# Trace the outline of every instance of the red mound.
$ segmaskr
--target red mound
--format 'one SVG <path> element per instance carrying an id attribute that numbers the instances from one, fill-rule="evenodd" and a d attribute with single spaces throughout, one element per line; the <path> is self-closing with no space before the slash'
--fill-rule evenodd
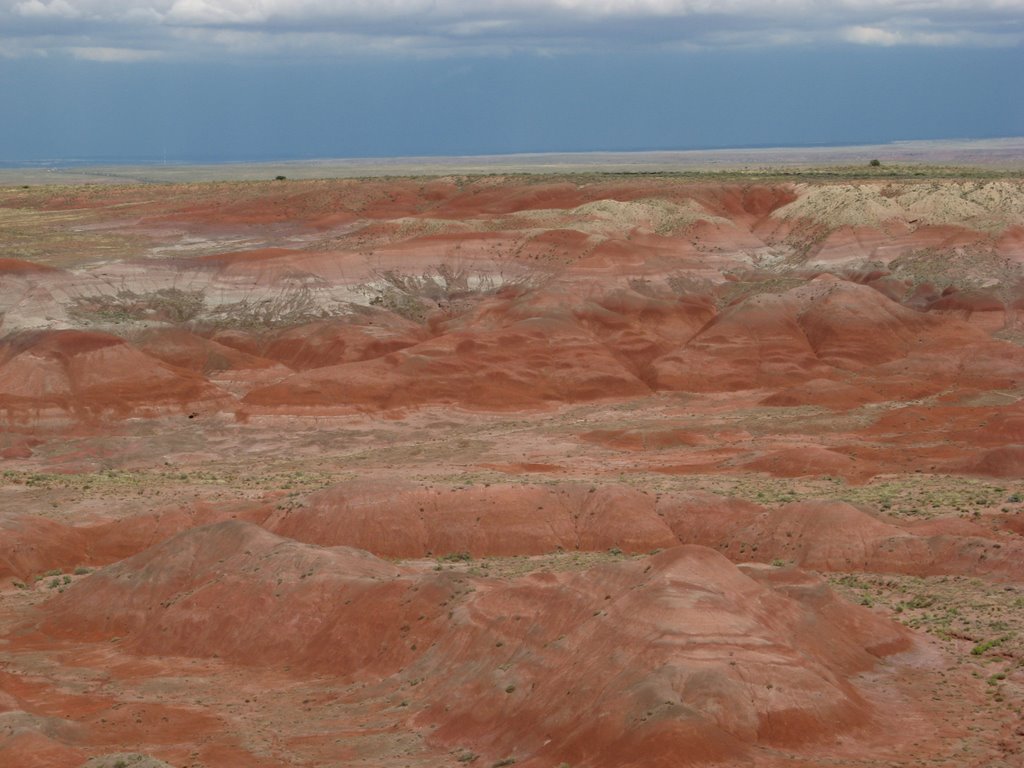
<path id="1" fill-rule="evenodd" d="M 418 486 L 354 482 L 314 494 L 302 506 L 273 513 L 260 524 L 278 534 L 324 546 L 350 545 L 384 557 L 422 557 L 466 553 L 476 557 L 617 548 L 629 552 L 645 552 L 686 542 L 711 546 L 735 560 L 765 562 L 778 558 L 819 570 L 874 571 L 927 575 L 944 573 L 1014 578 L 1023 575 L 1024 543 L 996 541 L 975 525 L 958 528 L 901 527 L 881 521 L 842 502 L 806 502 L 769 510 L 744 502 L 708 495 L 684 496 L 665 494 L 657 497 L 622 486 L 500 484 L 462 488 L 423 488 Z"/>
<path id="2" fill-rule="evenodd" d="M 1003 478 L 1018 479 L 1024 477 L 1024 445 L 1012 445 L 993 449 L 984 453 L 980 458 L 967 464 L 965 468 L 969 473 Z"/>
<path id="3" fill-rule="evenodd" d="M 79 331 L 55 331 L 15 335 L 0 343 L 0 406 L 9 421 L 24 421 L 55 413 L 81 418 L 152 413 L 162 410 L 222 407 L 230 398 L 199 375 L 154 359 L 134 348 L 118 337 L 100 333 Z"/>
<path id="4" fill-rule="evenodd" d="M 450 333 L 374 360 L 322 368 L 294 375 L 280 384 L 252 391 L 242 401 L 249 406 L 271 407 L 308 406 L 366 406 L 374 408 L 392 408 L 436 402 L 500 409 L 543 406 L 554 401 L 569 402 L 647 394 L 649 388 L 627 370 L 606 348 L 573 323 L 554 319 L 533 318 L 488 331 Z"/>
<path id="5" fill-rule="evenodd" d="M 575 184 L 564 182 L 560 183 L 542 183 L 527 185 L 515 190 L 510 190 L 502 186 L 496 186 L 489 190 L 483 186 L 471 189 L 469 194 L 455 196 L 434 208 L 432 212 L 434 216 L 449 218 L 462 218 L 467 216 L 506 214 L 521 211 L 561 208 L 566 209 L 575 207 L 595 198 L 595 192 L 582 190 Z"/>
<path id="6" fill-rule="evenodd" d="M 26 713 L 0 713 L 0 718 L 6 721 L 7 728 L 0 727 L 0 755 L 11 764 L 28 768 L 78 768 L 85 762 L 86 756 L 82 750 L 75 748 L 66 743 L 72 739 L 59 732 L 72 730 L 71 726 L 58 720 L 56 722 Z"/>
<path id="7" fill-rule="evenodd" d="M 271 531 L 302 541 L 328 546 L 343 545 L 364 549 L 385 557 L 417 557 L 464 552 L 477 556 L 551 553 L 557 550 L 604 550 L 614 547 L 637 553 L 674 545 L 677 540 L 654 512 L 653 498 L 641 492 L 617 486 L 590 487 L 571 483 L 556 486 L 519 484 L 430 489 L 412 485 L 350 483 L 312 495 L 304 506 L 275 514 L 263 524 Z"/>
<path id="8" fill-rule="evenodd" d="M 771 451 L 740 464 L 746 470 L 765 472 L 777 477 L 834 476 L 862 482 L 879 472 L 879 468 L 874 462 L 863 460 L 845 453 L 815 445 L 808 445 Z"/>
<path id="9" fill-rule="evenodd" d="M 929 406 L 912 405 L 888 411 L 863 433 L 870 438 L 891 447 L 899 447 L 900 456 L 876 457 L 891 465 L 907 467 L 906 459 L 931 457 L 928 462 L 911 462 L 910 468 L 929 470 L 939 462 L 945 471 L 1008 478 L 1021 477 L 1020 446 L 1024 444 L 1024 411 L 1020 404 L 1015 403 L 1002 407 L 972 407 L 941 405 Z M 858 451 L 859 455 L 871 455 L 871 451 Z"/>
<path id="10" fill-rule="evenodd" d="M 107 641 L 116 634 L 123 648 L 146 654 L 212 656 L 244 664 L 321 671 L 347 680 L 388 675 L 396 688 L 411 680 L 408 725 L 435 726 L 428 740 L 439 748 L 472 747 L 492 761 L 514 753 L 518 764 L 537 766 L 569 762 L 631 765 L 639 753 L 648 766 L 693 765 L 709 760 L 744 761 L 760 746 L 842 753 L 834 737 L 854 729 L 886 730 L 889 718 L 878 719 L 851 676 L 874 667 L 877 656 L 910 647 L 906 630 L 865 610 L 836 601 L 822 583 L 804 576 L 741 571 L 713 551 L 697 547 L 676 548 L 650 559 L 605 566 L 586 573 L 545 573 L 510 581 L 467 578 L 455 572 L 416 574 L 350 549 L 325 550 L 284 540 L 241 522 L 194 530 L 83 580 L 47 604 L 36 626 L 50 636 Z"/>
<path id="11" fill-rule="evenodd" d="M 761 401 L 764 405 L 783 407 L 820 406 L 836 410 L 847 410 L 884 399 L 881 395 L 866 386 L 825 379 L 813 379 L 802 383 L 782 389 L 768 396 Z"/>
<path id="12" fill-rule="evenodd" d="M 211 736 L 221 725 L 220 719 L 197 711 L 151 703 L 119 701 L 102 694 L 79 695 L 60 690 L 59 686 L 49 682 L 38 682 L 0 672 L 0 757 L 5 765 L 34 766 L 41 768 L 80 768 L 90 753 L 105 752 L 124 744 L 143 745 L 164 750 L 177 748 L 185 754 L 213 756 L 212 746 L 228 754 L 222 737 Z M 239 768 L 255 764 L 251 760 L 238 763 L 229 760 L 221 763 L 226 768 Z"/>
<path id="13" fill-rule="evenodd" d="M 798 196 L 792 185 L 770 185 L 723 184 L 721 185 L 698 185 L 693 190 L 693 197 L 715 214 L 730 218 L 759 230 L 763 226 L 771 229 L 779 223 L 768 218 L 773 211 L 796 200 Z"/>
<path id="14" fill-rule="evenodd" d="M 759 294 L 723 311 L 683 347 L 653 361 L 656 388 L 696 391 L 712 391 L 786 387 L 791 391 L 776 396 L 766 404 L 784 404 L 802 396 L 847 408 L 847 395 L 861 401 L 918 397 L 934 394 L 949 386 L 975 386 L 985 389 L 1014 386 L 1024 368 L 1024 350 L 990 340 L 986 333 L 953 317 L 919 313 L 898 304 L 873 289 L 825 275 L 780 295 Z M 861 379 L 844 383 L 860 391 L 851 391 L 840 385 L 829 387 L 823 381 L 849 376 L 854 371 Z M 810 380 L 818 381 L 811 389 L 791 389 L 807 385 Z"/>
<path id="15" fill-rule="evenodd" d="M 82 533 L 62 524 L 44 519 L 23 517 L 2 517 L 0 523 L 0 578 L 11 577 L 25 579 L 48 570 L 88 564 L 86 539 Z"/>
<path id="16" fill-rule="evenodd" d="M 707 296 L 660 297 L 648 296 L 633 291 L 617 290 L 595 300 L 586 302 L 574 312 L 576 318 L 588 329 L 604 341 L 614 353 L 630 362 L 632 370 L 645 380 L 651 378 L 647 367 L 651 361 L 686 342 L 715 316 L 715 309 L 712 300 Z"/>
<path id="17" fill-rule="evenodd" d="M 194 276 L 196 280 L 212 279 L 246 287 L 257 292 L 268 287 L 289 288 L 321 287 L 333 283 L 345 283 L 356 274 L 366 274 L 365 258 L 358 254 L 319 250 L 312 251 L 281 248 L 267 248 L 248 251 L 219 253 L 176 262 L 178 268 L 216 274 Z"/>
<path id="18" fill-rule="evenodd" d="M 876 278 L 864 281 L 865 284 L 881 293 L 889 299 L 895 302 L 905 303 L 905 298 L 910 287 L 907 281 L 888 276 L 881 276 Z"/>
<path id="19" fill-rule="evenodd" d="M 946 574 L 985 575 L 1014 580 L 1024 577 L 1024 542 L 1003 542 L 979 536 L 965 536 L 922 529 L 920 533 L 883 522 L 845 503 L 824 501 L 795 503 L 773 510 L 765 510 L 753 505 L 697 496 L 689 500 L 666 500 L 658 509 L 682 543 L 694 543 L 712 547 L 738 561 L 765 561 L 780 559 L 820 571 L 858 571 L 932 575 Z"/>
<path id="20" fill-rule="evenodd" d="M 267 369 L 275 367 L 274 361 L 246 353 L 236 349 L 202 337 L 180 328 L 167 328 L 145 333 L 139 343 L 139 349 L 151 356 L 176 367 L 207 375 L 215 374 L 227 371 Z"/>
<path id="21" fill-rule="evenodd" d="M 415 190 L 422 187 L 416 182 L 390 181 L 386 182 L 339 180 L 329 183 L 316 181 L 281 184 L 269 187 L 251 186 L 247 189 L 234 185 L 212 185 L 172 201 L 160 212 L 146 219 L 143 223 L 183 222 L 206 227 L 242 227 L 271 225 L 323 229 L 351 222 L 361 217 L 412 215 L 418 206 Z M 76 199 L 71 205 L 81 204 Z"/>
<path id="22" fill-rule="evenodd" d="M 996 240 L 995 245 L 996 253 L 1006 258 L 1014 259 L 1019 261 L 1024 250 L 1024 226 L 1018 225 L 1006 227 Z"/>
<path id="23" fill-rule="evenodd" d="M 853 369 L 885 363 L 922 351 L 922 347 L 953 346 L 978 338 L 977 333 L 906 308 L 869 288 L 826 277 L 818 279 L 806 289 L 797 289 L 798 293 L 812 291 L 799 319 L 800 326 L 820 359 L 838 368 Z"/>
<path id="24" fill-rule="evenodd" d="M 71 633 L 79 637 L 114 636 L 131 630 L 133 647 L 146 652 L 192 655 L 220 655 L 257 664 L 272 664 L 301 657 L 306 668 L 332 668 L 341 674 L 365 670 L 382 649 L 375 641 L 344 650 L 347 663 L 338 654 L 339 646 L 323 636 L 309 630 L 321 621 L 316 605 L 336 586 L 348 587 L 368 600 L 390 594 L 399 599 L 411 585 L 401 583 L 402 570 L 355 550 L 330 551 L 286 541 L 247 523 L 231 522 L 192 530 L 172 538 L 150 550 L 96 573 L 74 601 L 56 599 L 45 627 L 61 623 L 60 616 L 80 615 L 84 621 Z M 204 622 L 205 629 L 189 629 L 174 615 L 191 604 L 194 610 L 216 620 Z M 388 666 L 412 656 L 407 647 L 397 641 L 377 664 Z M 180 593 L 192 593 L 192 598 L 179 602 L 179 609 L 156 620 L 168 599 Z M 250 597 L 243 602 L 231 594 L 247 581 L 253 581 Z M 258 624 L 242 618 L 254 609 L 249 599 L 263 603 Z M 422 609 L 437 593 L 428 589 L 412 610 Z M 367 602 L 345 610 L 357 613 L 367 610 Z M 268 632 L 271 627 L 291 627 L 287 632 Z M 335 631 L 344 632 L 344 624 L 335 624 Z M 111 612 L 112 599 L 121 607 Z M 398 626 L 389 629 L 399 639 Z"/>
<path id="25" fill-rule="evenodd" d="M 975 312 L 993 312 L 1004 313 L 1006 306 L 993 289 L 976 289 L 962 291 L 956 290 L 944 293 L 941 297 L 929 304 L 928 309 L 932 311 L 952 312 L 961 314 L 968 318 Z"/>
<path id="26" fill-rule="evenodd" d="M 33 454 L 33 449 L 42 444 L 44 442 L 35 438 L 12 433 L 0 434 L 0 459 L 25 459 L 30 458 Z"/>
<path id="27" fill-rule="evenodd" d="M 186 529 L 227 519 L 265 520 L 270 510 L 259 504 L 222 504 L 215 507 L 200 503 L 175 506 L 148 514 L 137 515 L 120 520 L 86 525 L 70 525 L 29 515 L 11 515 L 0 517 L 0 578 L 13 577 L 26 581 L 47 571 L 56 570 L 69 573 L 73 567 L 105 565 L 136 553 Z"/>
<path id="28" fill-rule="evenodd" d="M 264 355 L 293 369 L 300 371 L 377 358 L 413 345 L 422 340 L 426 335 L 421 327 L 390 314 L 381 312 L 357 322 L 349 321 L 326 321 L 303 325 L 277 333 L 268 340 L 262 350 Z"/>
<path id="29" fill-rule="evenodd" d="M 727 391 L 786 385 L 799 380 L 831 377 L 830 369 L 819 360 L 797 320 L 797 304 L 788 296 L 762 294 L 749 299 L 722 312 L 682 348 L 654 361 L 656 387 L 663 389 L 697 391 Z"/>

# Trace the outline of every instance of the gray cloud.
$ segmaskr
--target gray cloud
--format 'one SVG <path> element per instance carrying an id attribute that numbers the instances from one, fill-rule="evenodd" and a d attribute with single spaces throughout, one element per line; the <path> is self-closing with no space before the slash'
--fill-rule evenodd
<path id="1" fill-rule="evenodd" d="M 499 54 L 521 51 L 548 53 L 664 48 L 710 48 L 831 44 L 874 46 L 979 46 L 1020 45 L 1024 39 L 1024 0 L 497 0 L 488 3 L 477 0 L 0 0 L 0 55 L 13 56 L 65 54 L 80 58 L 108 61 L 136 61 L 158 57 L 186 58 L 227 53 L 264 55 L 278 53 L 336 54 L 378 52 L 406 55 Z"/>

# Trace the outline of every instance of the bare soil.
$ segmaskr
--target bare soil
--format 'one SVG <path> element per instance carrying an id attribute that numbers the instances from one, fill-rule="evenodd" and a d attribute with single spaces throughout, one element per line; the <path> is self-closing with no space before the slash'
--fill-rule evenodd
<path id="1" fill-rule="evenodd" d="M 766 168 L 668 174 L 543 173 L 318 179 L 112 183 L 0 188 L 0 764 L 57 768 L 213 768 L 297 766 L 919 766 L 1014 768 L 1024 760 L 1024 347 L 1024 182 L 1005 166 L 895 170 L 884 156 L 881 168 Z"/>

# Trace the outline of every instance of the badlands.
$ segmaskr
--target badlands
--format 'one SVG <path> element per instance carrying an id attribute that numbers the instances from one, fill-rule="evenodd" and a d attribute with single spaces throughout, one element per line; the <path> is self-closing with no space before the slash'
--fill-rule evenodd
<path id="1" fill-rule="evenodd" d="M 24 768 L 208 768 L 672 766 L 1018 768 L 1024 764 L 1024 188 L 1018 173 L 866 164 L 817 172 L 492 174 L 249 181 L 3 186 L 0 198 L 0 765 Z"/>

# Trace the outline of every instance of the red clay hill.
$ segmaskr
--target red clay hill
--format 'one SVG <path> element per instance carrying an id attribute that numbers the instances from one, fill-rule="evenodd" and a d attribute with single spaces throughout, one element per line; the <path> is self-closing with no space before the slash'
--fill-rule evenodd
<path id="1" fill-rule="evenodd" d="M 862 168 L 781 175 L 512 175 L 0 188 L 0 213 L 17 217 L 17 232 L 0 229 L 0 764 L 57 768 L 435 768 L 439 766 L 816 768 L 820 766 L 1017 768 L 1024 763 L 1024 325 L 1024 184 L 1009 173 Z"/>

